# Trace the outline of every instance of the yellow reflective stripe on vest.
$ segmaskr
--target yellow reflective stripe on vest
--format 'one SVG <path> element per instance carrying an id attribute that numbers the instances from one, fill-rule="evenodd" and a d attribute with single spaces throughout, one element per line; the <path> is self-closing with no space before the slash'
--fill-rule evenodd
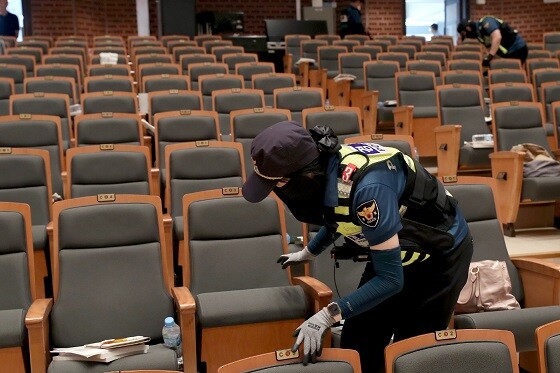
<path id="1" fill-rule="evenodd" d="M 493 16 L 488 15 L 483 17 L 479 20 L 479 23 L 482 23 L 482 20 L 485 18 L 494 18 L 498 23 L 503 24 L 504 21 L 498 18 Z M 501 45 L 499 45 L 499 47 L 500 51 L 504 54 L 507 54 L 508 51 L 509 50 Z M 485 40 L 481 40 L 480 36 L 478 39 L 483 43 L 486 45 Z"/>
<path id="2" fill-rule="evenodd" d="M 352 144 L 342 145 L 339 153 L 342 160 L 341 165 L 345 166 L 351 163 L 357 166 L 357 169 L 360 169 L 366 165 L 376 164 L 387 160 L 397 154 L 401 152 L 397 149 L 389 147 L 382 147 L 376 144 L 372 144 L 372 146 L 377 146 L 379 150 L 383 150 L 380 153 L 367 155 L 367 159 L 363 153 L 355 154 L 360 151 L 359 146 L 352 147 Z M 351 222 L 343 222 L 337 221 L 337 232 L 345 236 L 349 236 L 356 235 L 362 232 L 362 227 Z M 403 267 L 418 260 L 422 261 L 430 257 L 427 254 L 414 252 L 401 251 L 401 257 Z M 350 216 L 350 206 L 336 206 L 333 212 L 337 215 Z M 407 165 L 415 172 L 416 170 L 414 162 L 408 155 L 402 154 Z M 349 199 L 339 189 L 338 194 L 338 199 Z"/>

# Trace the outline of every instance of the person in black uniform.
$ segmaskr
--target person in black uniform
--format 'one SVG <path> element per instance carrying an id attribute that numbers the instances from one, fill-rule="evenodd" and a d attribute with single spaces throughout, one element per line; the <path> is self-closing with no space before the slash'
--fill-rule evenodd
<path id="1" fill-rule="evenodd" d="M 504 21 L 493 16 L 484 16 L 477 22 L 469 20 L 462 20 L 457 27 L 457 31 L 463 40 L 466 38 L 476 39 L 488 48 L 488 52 L 483 61 L 483 66 L 489 66 L 489 63 L 496 54 L 504 58 L 513 58 L 521 60 L 524 64 L 528 54 L 528 49 L 526 43 L 519 33 Z"/>
<path id="2" fill-rule="evenodd" d="M 19 21 L 17 16 L 7 11 L 8 1 L 6 0 L 0 0 L 0 35 L 5 36 L 13 36 L 17 38 L 19 33 L 20 26 L 19 25 Z"/>
<path id="3" fill-rule="evenodd" d="M 472 241 L 468 226 L 455 201 L 445 190 L 442 184 L 425 170 L 419 163 L 396 149 L 373 143 L 340 144 L 330 128 L 319 126 L 308 131 L 297 122 L 278 122 L 264 130 L 254 138 L 251 151 L 254 169 L 242 189 L 243 196 L 250 202 L 260 202 L 273 190 L 299 221 L 323 226 L 303 250 L 281 256 L 277 261 L 285 268 L 293 264 L 310 261 L 333 244 L 338 237 L 343 236 L 345 243 L 331 251 L 337 260 L 358 258 L 367 261 L 358 289 L 324 308 L 299 326 L 293 352 L 303 345 L 304 364 L 320 355 L 323 335 L 335 322 L 345 319 L 340 347 L 359 351 L 363 373 L 384 372 L 384 349 L 393 335 L 396 340 L 445 329 L 448 325 L 460 292 L 466 282 L 472 253 Z"/>
<path id="4" fill-rule="evenodd" d="M 352 0 L 347 8 L 342 11 L 341 20 L 341 31 L 340 35 L 343 39 L 346 35 L 361 34 L 368 35 L 362 22 L 362 18 L 361 7 L 364 1 L 358 0 Z"/>

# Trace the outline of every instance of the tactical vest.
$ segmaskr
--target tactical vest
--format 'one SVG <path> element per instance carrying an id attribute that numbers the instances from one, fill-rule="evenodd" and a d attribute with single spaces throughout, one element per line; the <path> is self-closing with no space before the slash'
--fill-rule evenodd
<path id="1" fill-rule="evenodd" d="M 478 40 L 486 46 L 489 47 L 491 44 L 490 34 L 486 31 L 482 22 L 485 18 L 490 17 L 495 19 L 498 23 L 502 38 L 499 47 L 499 51 L 501 55 L 506 55 L 509 49 L 514 43 L 516 39 L 517 35 L 517 31 L 513 29 L 506 23 L 502 20 L 492 16 L 484 16 L 479 20 L 478 29 Z"/>
<path id="2" fill-rule="evenodd" d="M 362 233 L 362 228 L 356 215 L 350 210 L 356 186 L 363 175 L 373 167 L 384 164 L 391 169 L 396 168 L 395 164 L 405 164 L 407 176 L 405 190 L 399 201 L 403 228 L 399 233 L 399 238 L 403 252 L 403 265 L 409 264 L 417 260 L 423 260 L 427 258 L 430 250 L 418 249 L 418 245 L 412 245 L 417 241 L 422 243 L 428 242 L 436 236 L 437 246 L 443 239 L 437 235 L 443 234 L 446 248 L 453 245 L 453 238 L 449 241 L 450 235 L 444 232 L 453 224 L 455 206 L 449 198 L 441 183 L 423 169 L 416 161 L 394 148 L 386 147 L 373 143 L 357 143 L 342 146 L 339 151 L 340 163 L 338 173 L 338 205 L 331 214 L 326 214 L 327 226 L 332 231 L 336 231 L 360 246 L 369 249 L 369 245 Z M 424 231 L 419 233 L 419 229 Z"/>

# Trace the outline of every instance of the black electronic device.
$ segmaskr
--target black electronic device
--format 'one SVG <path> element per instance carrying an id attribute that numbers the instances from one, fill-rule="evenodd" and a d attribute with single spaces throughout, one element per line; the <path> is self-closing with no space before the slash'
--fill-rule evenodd
<path id="1" fill-rule="evenodd" d="M 309 35 L 313 37 L 319 34 L 328 34 L 327 22 L 323 20 L 310 20 L 306 21 L 300 20 L 290 20 L 270 19 L 266 19 L 265 22 L 267 36 L 269 41 L 276 42 L 284 41 L 285 35 L 294 34 L 298 34 Z"/>

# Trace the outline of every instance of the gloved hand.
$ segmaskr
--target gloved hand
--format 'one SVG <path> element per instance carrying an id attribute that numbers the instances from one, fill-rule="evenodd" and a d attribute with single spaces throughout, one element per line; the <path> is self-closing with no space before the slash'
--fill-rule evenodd
<path id="1" fill-rule="evenodd" d="M 491 66 L 490 65 L 490 62 L 493 58 L 494 56 L 491 54 L 487 54 L 484 58 L 482 62 L 482 66 L 487 67 Z"/>
<path id="2" fill-rule="evenodd" d="M 294 337 L 297 337 L 296 341 L 291 350 L 293 352 L 297 351 L 303 341 L 303 364 L 307 365 L 311 360 L 312 364 L 316 362 L 316 357 L 321 355 L 323 338 L 325 333 L 336 321 L 330 316 L 325 306 L 324 308 L 311 317 L 299 326 L 294 333 Z"/>
<path id="3" fill-rule="evenodd" d="M 278 258 L 277 263 L 280 263 L 282 265 L 282 269 L 286 269 L 287 267 L 298 263 L 305 262 L 312 260 L 315 256 L 308 251 L 307 246 L 300 251 L 294 253 L 284 254 Z"/>

